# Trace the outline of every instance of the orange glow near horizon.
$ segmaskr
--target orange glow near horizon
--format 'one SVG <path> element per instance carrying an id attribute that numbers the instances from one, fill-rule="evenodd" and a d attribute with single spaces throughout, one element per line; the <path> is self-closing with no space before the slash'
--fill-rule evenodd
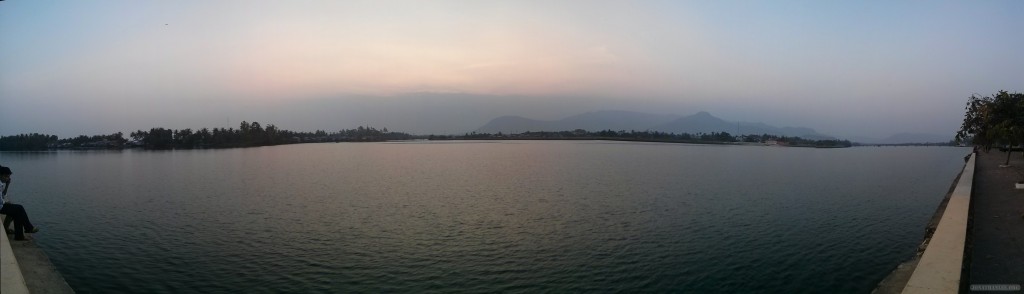
<path id="1" fill-rule="evenodd" d="M 515 95 L 570 94 L 589 86 L 626 87 L 630 82 L 627 76 L 603 73 L 594 69 L 615 69 L 618 57 L 613 55 L 606 46 L 581 47 L 577 48 L 542 40 L 507 40 L 517 45 L 510 49 L 499 44 L 475 44 L 471 47 L 420 44 L 399 40 L 372 43 L 368 42 L 357 48 L 347 48 L 342 44 L 320 39 L 298 39 L 288 37 L 265 43 L 271 45 L 237 55 L 230 63 L 227 80 L 234 91 L 258 95 L 290 96 L 296 93 L 344 93 L 388 95 L 412 92 L 456 92 Z M 563 46 L 543 48 L 540 44 Z"/>

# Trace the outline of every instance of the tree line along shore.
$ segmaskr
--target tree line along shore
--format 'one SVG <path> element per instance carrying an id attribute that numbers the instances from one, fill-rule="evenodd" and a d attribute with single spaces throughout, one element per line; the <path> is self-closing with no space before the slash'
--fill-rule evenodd
<path id="1" fill-rule="evenodd" d="M 619 131 L 607 130 L 592 132 L 581 129 L 570 131 L 561 131 L 557 132 L 543 131 L 531 131 L 510 134 L 496 133 L 468 133 L 462 136 L 440 136 L 430 135 L 425 139 L 434 140 L 603 140 L 681 143 L 704 144 L 757 144 L 799 147 L 837 148 L 850 147 L 854 144 L 847 140 L 815 140 L 767 134 L 755 135 L 733 135 L 727 132 L 695 133 L 676 133 L 653 131 Z"/>
<path id="2" fill-rule="evenodd" d="M 961 129 L 957 132 L 955 140 L 959 143 L 968 143 L 974 145 L 976 149 L 987 151 L 994 147 L 1006 151 L 1007 156 L 1004 165 L 1009 165 L 1011 152 L 1024 149 L 1024 93 L 1016 92 L 1012 93 L 1002 90 L 991 96 L 972 95 L 965 106 L 965 113 Z M 1024 184 L 1024 174 L 1019 182 Z"/>
<path id="3" fill-rule="evenodd" d="M 136 148 L 160 150 L 165 149 L 206 149 L 252 147 L 315 142 L 370 142 L 413 139 L 411 135 L 405 133 L 360 126 L 354 129 L 344 129 L 334 132 L 319 130 L 312 132 L 299 132 L 280 129 L 271 124 L 264 127 L 257 122 L 250 123 L 243 120 L 238 128 L 203 128 L 198 130 L 182 129 L 153 128 L 147 131 L 140 130 L 130 133 L 128 139 L 120 132 L 107 135 L 81 136 L 61 139 L 54 135 L 34 133 L 0 137 L 0 151 L 30 151 L 72 149 L 117 149 Z"/>
<path id="4" fill-rule="evenodd" d="M 123 149 L 127 148 L 170 149 L 235 148 L 318 142 L 372 142 L 421 139 L 430 140 L 606 140 L 714 144 L 757 144 L 802 147 L 833 148 L 851 147 L 857 145 L 849 141 L 836 139 L 816 140 L 767 134 L 757 135 L 734 135 L 724 132 L 696 133 L 672 133 L 653 131 L 606 130 L 594 132 L 578 129 L 570 131 L 531 131 L 510 134 L 498 133 L 467 133 L 463 135 L 418 135 L 360 126 L 354 129 L 344 129 L 334 132 L 319 130 L 312 132 L 299 132 L 280 129 L 271 124 L 264 127 L 257 122 L 242 121 L 238 129 L 226 128 L 179 129 L 153 128 L 148 131 L 140 130 L 130 133 L 128 139 L 120 132 L 107 135 L 81 136 L 61 139 L 54 135 L 36 133 L 7 136 L 0 136 L 0 151 L 29 151 L 71 149 Z M 963 123 L 954 141 L 947 144 L 899 144 L 904 145 L 939 145 L 972 144 L 987 150 L 993 146 L 1007 147 L 1024 145 L 1024 94 L 1004 91 L 988 96 L 971 95 L 966 104 Z"/>
<path id="5" fill-rule="evenodd" d="M 374 142 L 418 139 L 423 140 L 608 140 L 708 144 L 759 144 L 785 146 L 829 148 L 849 147 L 853 145 L 849 140 L 814 140 L 766 134 L 758 135 L 733 135 L 726 132 L 696 133 L 671 133 L 652 131 L 607 130 L 592 132 L 580 129 L 570 131 L 550 132 L 526 132 L 510 134 L 498 133 L 466 133 L 462 135 L 413 135 L 406 133 L 360 126 L 354 129 L 344 129 L 334 132 L 319 130 L 312 132 L 299 132 L 280 129 L 271 124 L 264 127 L 257 122 L 250 123 L 243 121 L 238 128 L 203 128 L 198 130 L 157 128 L 132 132 L 127 138 L 120 132 L 106 135 L 80 136 L 60 139 L 55 135 L 34 133 L 0 137 L 0 151 L 42 151 L 47 150 L 116 149 L 137 148 L 157 150 L 166 149 L 205 149 L 267 146 L 287 144 L 328 142 Z"/>
<path id="6" fill-rule="evenodd" d="M 974 145 L 987 150 L 995 146 L 1000 146 L 1005 148 L 1009 146 L 1019 146 L 1024 144 L 1024 93 L 1013 93 L 1003 90 L 991 96 L 972 95 L 965 106 L 965 114 L 961 128 L 956 135 L 956 142 L 968 142 Z"/>

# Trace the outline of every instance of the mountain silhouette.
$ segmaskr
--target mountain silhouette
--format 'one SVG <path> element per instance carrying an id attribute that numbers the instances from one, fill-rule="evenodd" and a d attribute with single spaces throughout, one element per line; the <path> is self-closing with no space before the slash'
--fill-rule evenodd
<path id="1" fill-rule="evenodd" d="M 874 143 L 885 144 L 897 144 L 920 143 L 944 143 L 953 140 L 953 135 L 945 135 L 921 133 L 897 133 Z"/>
<path id="2" fill-rule="evenodd" d="M 614 130 L 634 130 L 638 131 L 649 130 L 676 133 L 698 133 L 727 132 L 734 135 L 755 134 L 767 134 L 785 136 L 797 136 L 807 139 L 836 139 L 833 137 L 821 134 L 810 128 L 802 127 L 777 127 L 758 122 L 730 122 L 714 116 L 707 112 L 703 111 L 688 116 L 610 110 L 604 111 L 590 112 L 557 120 L 538 120 L 526 118 L 519 116 L 506 116 L 495 118 L 475 131 L 482 133 L 520 133 L 528 131 L 563 131 L 581 129 L 589 131 Z"/>

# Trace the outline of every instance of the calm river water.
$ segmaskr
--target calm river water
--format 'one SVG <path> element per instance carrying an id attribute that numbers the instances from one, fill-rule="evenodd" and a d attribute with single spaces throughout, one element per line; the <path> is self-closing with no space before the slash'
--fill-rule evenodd
<path id="1" fill-rule="evenodd" d="M 826 149 L 584 141 L 535 141 L 469 142 L 326 143 L 222 150 L 0 153 L 0 163 L 15 170 L 9 196 L 27 207 L 33 221 L 43 229 L 34 237 L 76 292 L 85 293 L 480 292 L 661 292 L 868 293 L 897 263 L 910 257 L 923 236 L 924 226 L 956 176 L 969 149 L 946 147 L 872 147 Z"/>

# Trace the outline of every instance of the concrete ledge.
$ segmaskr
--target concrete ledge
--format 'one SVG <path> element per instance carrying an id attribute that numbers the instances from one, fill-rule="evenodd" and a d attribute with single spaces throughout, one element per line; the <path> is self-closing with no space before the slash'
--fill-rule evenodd
<path id="1" fill-rule="evenodd" d="M 0 258 L 0 292 L 7 294 L 16 294 L 29 293 L 26 283 L 12 249 L 10 242 L 7 237 L 6 233 L 0 233 Z"/>
<path id="2" fill-rule="evenodd" d="M 74 293 L 73 289 L 69 286 L 62 276 L 53 265 L 46 254 L 35 242 L 30 241 L 28 242 L 12 242 L 11 247 L 17 260 L 29 292 L 36 294 L 59 294 Z"/>
<path id="3" fill-rule="evenodd" d="M 902 293 L 959 293 L 965 248 L 970 201 L 975 168 L 976 154 L 971 155 L 949 200 L 939 224 L 921 258 L 917 266 L 903 290 Z"/>

